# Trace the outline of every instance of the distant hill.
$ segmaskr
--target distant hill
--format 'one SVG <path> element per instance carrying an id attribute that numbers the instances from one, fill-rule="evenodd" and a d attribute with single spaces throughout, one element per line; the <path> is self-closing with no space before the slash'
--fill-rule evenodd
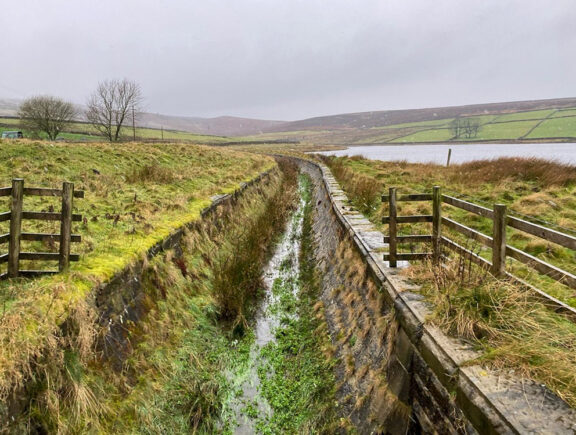
<path id="1" fill-rule="evenodd" d="M 547 109 L 556 109 L 576 107 L 576 98 L 555 99 L 509 102 L 431 108 L 398 110 L 378 111 L 345 114 L 317 117 L 286 123 L 272 127 L 268 132 L 310 131 L 315 130 L 360 129 L 389 126 L 389 125 L 447 119 L 459 116 L 473 116 L 511 113 Z"/>
<path id="2" fill-rule="evenodd" d="M 185 117 L 148 113 L 141 114 L 137 124 L 140 127 L 188 132 L 203 135 L 228 136 L 247 136 L 252 140 L 297 140 L 315 143 L 354 144 L 445 141 L 450 139 L 447 123 L 457 116 L 470 116 L 481 117 L 484 135 L 477 140 L 495 140 L 500 139 L 521 140 L 547 138 L 556 138 L 567 141 L 576 137 L 576 111 L 567 109 L 576 108 L 576 98 L 552 99 L 496 103 L 417 109 L 377 111 L 334 115 L 310 118 L 292 122 L 254 119 L 225 116 L 213 118 Z M 0 116 L 15 116 L 20 101 L 12 99 L 0 99 Z M 551 111 L 562 111 L 562 121 L 544 118 L 558 116 Z M 505 118 L 519 113 L 523 114 L 507 121 Z M 518 121 L 507 125 L 499 125 L 505 122 Z"/>
<path id="3" fill-rule="evenodd" d="M 224 136 L 237 136 L 256 135 L 270 130 L 274 128 L 280 128 L 286 122 L 282 121 L 273 121 L 225 116 L 213 118 L 181 117 L 147 113 L 142 113 L 139 118 L 138 125 L 144 127 L 160 129 L 160 128 L 185 131 L 201 134 Z"/>
<path id="4" fill-rule="evenodd" d="M 278 127 L 285 123 L 284 121 L 273 121 L 225 116 L 213 118 L 187 117 L 173 116 L 150 113 L 142 113 L 139 117 L 138 126 L 143 127 L 170 130 L 175 130 L 207 135 L 226 136 L 235 136 L 256 135 Z M 15 116 L 22 100 L 14 99 L 0 99 L 0 116 Z M 80 116 L 78 121 L 85 121 L 84 117 Z M 81 112 L 84 109 L 80 106 L 78 106 Z"/>
<path id="5" fill-rule="evenodd" d="M 16 113 L 21 102 L 21 100 L 15 99 L 0 99 L 0 116 L 12 116 L 16 115 Z"/>

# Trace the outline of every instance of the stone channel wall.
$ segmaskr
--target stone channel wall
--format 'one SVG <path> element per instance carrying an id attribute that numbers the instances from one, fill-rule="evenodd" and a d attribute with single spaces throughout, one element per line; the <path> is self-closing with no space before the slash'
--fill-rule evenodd
<path id="1" fill-rule="evenodd" d="M 197 226 L 205 224 L 217 224 L 220 214 L 226 207 L 234 205 L 237 201 L 241 201 L 244 192 L 267 182 L 272 174 L 280 170 L 275 167 L 240 185 L 233 193 L 214 196 L 210 205 L 201 211 L 201 217 L 181 227 L 143 254 L 142 259 L 127 267 L 108 281 L 94 287 L 89 296 L 88 303 L 94 313 L 96 337 L 95 350 L 99 359 L 106 362 L 113 370 L 120 372 L 126 359 L 132 352 L 134 344 L 132 330 L 126 325 L 137 325 L 147 314 L 151 307 L 150 301 L 143 287 L 143 277 L 146 267 L 147 261 L 165 251 L 174 250 L 174 258 L 180 258 L 182 254 L 181 243 L 186 231 L 193 230 Z M 22 386 L 14 390 L 12 394 L 0 408 L 0 433 L 17 433 L 11 427 L 26 412 L 31 401 L 37 393 L 35 383 L 39 381 L 33 376 L 22 381 Z M 62 336 L 76 335 L 73 317 L 65 318 L 60 327 Z M 42 371 L 40 366 L 38 378 L 42 378 Z M 32 370 L 36 370 L 34 363 Z"/>
<path id="2" fill-rule="evenodd" d="M 398 273 L 398 269 L 388 267 L 382 259 L 385 248 L 383 237 L 366 218 L 351 208 L 345 195 L 326 166 L 298 159 L 301 169 L 310 175 L 314 183 L 316 207 L 314 225 L 317 241 L 317 260 L 322 278 L 322 294 L 318 309 L 324 316 L 333 345 L 333 353 L 339 362 L 336 369 L 340 381 L 338 394 L 342 413 L 361 433 L 562 433 L 574 433 L 576 429 L 576 413 L 563 401 L 541 385 L 494 372 L 470 361 L 479 355 L 467 345 L 448 337 L 425 320 L 430 310 L 412 285 Z"/>

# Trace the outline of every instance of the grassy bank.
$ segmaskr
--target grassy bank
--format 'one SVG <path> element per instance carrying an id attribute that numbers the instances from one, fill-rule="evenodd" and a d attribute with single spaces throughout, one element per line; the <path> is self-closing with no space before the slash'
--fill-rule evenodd
<path id="1" fill-rule="evenodd" d="M 147 140 L 152 139 L 160 141 L 183 141 L 201 144 L 215 144 L 233 141 L 240 141 L 240 138 L 226 137 L 193 133 L 185 131 L 138 127 L 133 131 L 131 125 L 126 125 L 122 131 L 122 137 L 131 141 L 135 132 L 137 140 Z M 63 131 L 59 134 L 58 138 L 70 141 L 81 141 L 100 142 L 102 138 L 98 131 L 89 123 L 73 122 L 66 125 Z M 20 121 L 16 118 L 6 118 L 0 117 L 0 134 L 4 131 L 9 131 L 20 130 Z M 23 130 L 24 136 L 31 139 L 35 134 L 27 130 Z M 39 133 L 40 137 L 46 139 L 45 134 Z"/>
<path id="2" fill-rule="evenodd" d="M 483 353 L 480 362 L 512 371 L 517 375 L 530 378 L 545 384 L 575 407 L 576 403 L 576 325 L 547 309 L 527 292 L 508 282 L 499 281 L 457 256 L 449 260 L 446 268 L 438 268 L 429 263 L 415 263 L 405 272 L 422 286 L 422 292 L 433 305 L 434 314 L 431 320 L 450 334 L 465 339 Z M 388 187 L 397 186 L 400 194 L 429 192 L 432 186 L 439 185 L 447 192 L 488 207 L 497 202 L 507 204 L 514 213 L 532 216 L 536 222 L 546 220 L 549 226 L 559 225 L 564 231 L 576 230 L 576 218 L 573 198 L 576 190 L 576 167 L 531 159 L 500 159 L 493 161 L 472 162 L 447 168 L 435 165 L 374 161 L 356 158 L 324 158 L 356 207 L 386 232 L 380 221 L 388 213 L 387 206 L 381 203 L 379 197 Z M 508 238 L 510 244 L 574 273 L 574 252 L 535 238 L 510 231 Z M 514 268 L 514 273 L 521 275 L 542 289 L 575 306 L 574 291 L 556 282 L 521 268 Z M 445 215 L 487 234 L 492 234 L 490 221 L 447 206 L 442 209 Z M 430 203 L 400 203 L 399 215 L 431 214 Z M 403 234 L 431 234 L 429 225 L 401 225 Z M 404 245 L 403 250 L 420 252 L 429 249 L 416 245 Z M 462 244 L 484 255 L 480 247 L 460 238 Z M 451 239 L 458 236 L 450 233 Z"/>
<path id="3" fill-rule="evenodd" d="M 165 144 L 154 145 L 132 144 L 115 145 L 105 144 L 54 144 L 42 142 L 6 142 L 0 143 L 0 158 L 7 163 L 0 168 L 0 177 L 3 185 L 10 185 L 10 179 L 17 177 L 25 178 L 25 186 L 48 187 L 59 187 L 63 181 L 75 182 L 75 188 L 85 190 L 85 198 L 75 200 L 75 211 L 84 215 L 85 221 L 76 225 L 75 231 L 83 235 L 83 243 L 73 247 L 82 255 L 82 261 L 72 267 L 73 274 L 98 278 L 108 278 L 132 259 L 182 225 L 197 218 L 201 209 L 209 205 L 211 196 L 231 192 L 243 182 L 274 166 L 273 159 L 203 147 Z M 59 208 L 58 200 L 47 198 L 27 198 L 24 205 L 27 210 Z M 24 224 L 28 230 L 56 230 L 57 224 L 29 221 Z M 3 198 L 2 208 L 8 211 L 9 199 Z M 7 223 L 3 223 L 2 231 L 7 229 Z"/>
<path id="4" fill-rule="evenodd" d="M 359 210 L 385 231 L 381 223 L 382 217 L 387 216 L 388 206 L 380 202 L 380 195 L 387 192 L 388 187 L 397 187 L 399 194 L 431 192 L 433 185 L 442 186 L 443 192 L 490 208 L 496 203 L 506 204 L 510 214 L 571 234 L 576 234 L 576 210 L 574 198 L 576 191 L 576 167 L 534 159 L 503 158 L 492 161 L 479 161 L 446 167 L 430 164 L 409 164 L 405 162 L 384 162 L 355 157 L 351 158 L 324 158 Z M 573 251 L 518 231 L 508 228 L 508 244 L 572 273 L 576 273 Z M 569 304 L 576 306 L 576 298 L 573 290 L 516 262 L 509 260 L 509 269 L 522 278 Z M 488 235 L 492 232 L 492 221 L 446 205 L 442 207 L 444 215 Z M 398 215 L 431 214 L 431 203 L 400 202 Z M 431 234 L 431 228 L 429 224 L 399 225 L 400 234 Z M 442 229 L 452 238 L 467 245 L 482 256 L 489 258 L 490 250 L 477 244 L 472 244 L 448 229 Z M 421 252 L 424 247 L 414 244 L 405 244 L 400 248 L 406 252 Z"/>
<path id="5" fill-rule="evenodd" d="M 576 407 L 576 325 L 571 321 L 553 312 L 542 303 L 534 299 L 530 293 L 509 282 L 500 281 L 459 257 L 449 259 L 444 268 L 434 267 L 430 262 L 416 263 L 404 272 L 422 287 L 421 291 L 433 305 L 433 315 L 429 320 L 451 335 L 464 339 L 481 352 L 481 357 L 474 361 L 511 374 L 520 379 L 530 379 L 545 385 L 569 403 L 572 407 Z"/>
<path id="6" fill-rule="evenodd" d="M 262 287 L 261 278 L 263 265 L 271 253 L 274 243 L 293 204 L 295 180 L 288 170 L 281 176 L 273 176 L 266 185 L 248 194 L 234 207 L 229 208 L 187 235 L 183 244 L 183 255 L 181 261 L 172 261 L 173 252 L 169 252 L 149 266 L 151 275 L 147 280 L 150 291 L 155 292 L 162 288 L 167 289 L 166 296 L 160 297 L 144 323 L 137 328 L 140 343 L 120 374 L 110 380 L 116 389 L 115 394 L 107 396 L 105 412 L 99 419 L 105 431 L 125 433 L 183 433 L 193 431 L 212 433 L 227 428 L 221 421 L 223 406 L 229 395 L 236 394 L 233 381 L 226 374 L 240 370 L 247 364 L 252 336 L 248 329 L 238 327 L 250 322 Z M 134 384 L 125 392 L 125 383 Z M 138 373 L 135 384 L 130 377 Z M 231 288 L 236 298 L 229 298 Z"/>
<path id="7" fill-rule="evenodd" d="M 69 316 L 90 316 L 87 297 L 94 287 L 141 258 L 147 250 L 181 225 L 198 219 L 201 210 L 208 205 L 213 195 L 230 192 L 243 182 L 276 165 L 271 159 L 258 156 L 194 146 L 163 145 L 54 144 L 38 142 L 18 142 L 6 141 L 0 144 L 0 154 L 6 163 L 0 170 L 7 186 L 12 177 L 24 177 L 27 186 L 57 187 L 64 179 L 74 182 L 77 188 L 85 190 L 86 199 L 76 200 L 76 210 L 87 218 L 73 231 L 82 234 L 84 241 L 73 250 L 82 254 L 82 261 L 72 265 L 70 273 L 34 280 L 14 280 L 1 283 L 0 290 L 2 309 L 0 324 L 0 396 L 4 400 L 21 387 L 44 366 L 43 359 L 53 351 L 61 357 L 67 339 L 61 335 L 61 323 Z M 26 221 L 26 231 L 59 232 L 45 224 L 33 225 Z M 47 209 L 48 204 L 31 201 L 25 203 L 26 209 Z M 91 343 L 93 338 L 87 329 L 86 342 Z M 50 246 L 40 246 L 45 250 L 55 249 Z"/>
<path id="8" fill-rule="evenodd" d="M 177 249 L 167 251 L 146 263 L 141 274 L 143 305 L 148 313 L 139 323 L 126 322 L 125 329 L 129 342 L 118 351 L 126 354 L 120 370 L 101 358 L 95 347 L 97 337 L 107 332 L 95 323 L 96 308 L 88 298 L 73 319 L 71 332 L 56 334 L 41 354 L 42 366 L 31 366 L 35 377 L 27 383 L 27 394 L 34 394 L 27 411 L 14 425 L 14 429 L 72 433 L 89 431 L 127 433 L 157 433 L 212 432 L 218 429 L 222 404 L 233 390 L 226 373 L 247 362 L 250 336 L 243 336 L 243 324 L 250 319 L 253 304 L 259 293 L 262 266 L 291 206 L 290 193 L 294 191 L 295 180 L 285 176 L 273 175 L 262 186 L 251 188 L 237 205 L 226 207 L 187 233 Z M 237 296 L 232 301 L 227 297 L 231 288 Z"/>

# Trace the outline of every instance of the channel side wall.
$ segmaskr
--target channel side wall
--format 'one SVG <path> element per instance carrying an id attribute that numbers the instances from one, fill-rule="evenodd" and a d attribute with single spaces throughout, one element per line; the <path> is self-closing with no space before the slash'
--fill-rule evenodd
<path id="1" fill-rule="evenodd" d="M 142 259 L 126 267 L 108 281 L 94 287 L 88 296 L 90 305 L 94 306 L 96 335 L 95 350 L 98 358 L 110 365 L 111 369 L 120 372 L 127 357 L 132 353 L 134 345 L 131 330 L 127 325 L 136 324 L 146 316 L 150 309 L 150 304 L 143 289 L 143 274 L 148 260 L 165 251 L 174 250 L 175 258 L 181 257 L 182 253 L 180 246 L 185 233 L 206 222 L 217 221 L 219 212 L 224 207 L 240 201 L 245 191 L 267 181 L 271 175 L 280 170 L 276 166 L 260 174 L 247 182 L 243 183 L 232 193 L 214 196 L 210 205 L 202 210 L 199 218 L 184 225 L 143 253 Z M 19 418 L 28 408 L 30 400 L 34 400 L 34 379 L 22 381 L 22 387 L 15 389 L 7 399 L 4 407 L 0 408 L 0 434 L 10 430 L 12 422 L 17 422 Z M 73 321 L 70 317 L 63 320 L 60 328 L 63 335 L 74 334 Z"/>
<path id="2" fill-rule="evenodd" d="M 531 381 L 515 378 L 509 374 L 500 373 L 470 362 L 481 355 L 466 344 L 449 337 L 425 320 L 432 312 L 413 284 L 399 274 L 399 269 L 389 267 L 382 259 L 384 250 L 383 235 L 361 214 L 351 207 L 345 194 L 327 167 L 307 160 L 296 159 L 303 171 L 311 176 L 316 185 L 317 220 L 322 232 L 318 237 L 318 244 L 326 246 L 318 251 L 317 259 L 323 273 L 330 273 L 328 264 L 334 256 L 338 241 L 330 239 L 336 237 L 349 239 L 366 264 L 366 272 L 379 287 L 382 299 L 381 318 L 393 317 L 399 328 L 394 328 L 378 323 L 383 338 L 382 345 L 388 348 L 383 367 L 389 392 L 406 406 L 408 413 L 392 412 L 388 409 L 378 409 L 378 403 L 371 404 L 372 412 L 389 413 L 376 420 L 386 433 L 576 433 L 576 412 L 544 386 Z M 326 312 L 333 302 L 329 293 L 323 293 Z M 373 426 L 358 427 L 363 434 L 375 430 Z M 332 221 L 337 222 L 340 231 L 328 228 Z M 373 352 L 372 360 L 382 353 Z M 334 280 L 329 285 L 338 285 Z M 341 333 L 333 330 L 332 335 Z"/>

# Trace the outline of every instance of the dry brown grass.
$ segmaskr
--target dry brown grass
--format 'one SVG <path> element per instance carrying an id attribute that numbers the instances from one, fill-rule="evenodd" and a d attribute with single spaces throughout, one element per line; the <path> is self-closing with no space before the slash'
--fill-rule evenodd
<path id="1" fill-rule="evenodd" d="M 416 281 L 423 285 L 423 292 L 434 307 L 434 314 L 431 321 L 453 336 L 463 338 L 473 343 L 485 353 L 479 360 L 496 368 L 514 369 L 517 376 L 529 378 L 545 384 L 573 406 L 576 405 L 576 324 L 553 312 L 532 297 L 529 292 L 507 281 L 498 280 L 460 258 L 453 258 L 442 268 L 434 267 L 431 262 L 414 265 L 406 272 Z"/>
<path id="2" fill-rule="evenodd" d="M 346 191 L 350 193 L 350 197 L 361 212 L 366 214 L 370 214 L 379 207 L 380 197 L 382 191 L 384 187 L 383 183 L 373 177 L 355 172 L 347 167 L 339 160 L 327 158 L 322 159 L 325 163 L 329 163 L 330 169 Z M 363 159 L 360 157 L 354 157 L 351 159 Z"/>
<path id="3" fill-rule="evenodd" d="M 561 163 L 557 161 L 552 161 L 535 158 L 498 158 L 500 159 L 484 160 L 475 161 L 453 166 L 450 171 L 453 178 L 459 178 L 468 177 L 471 183 L 494 183 L 509 179 L 516 181 L 533 182 L 548 186 L 557 185 L 565 185 L 576 182 L 576 166 Z"/>
<path id="4" fill-rule="evenodd" d="M 128 183 L 139 183 L 152 182 L 161 184 L 166 183 L 170 183 L 176 180 L 177 178 L 173 170 L 167 167 L 155 163 L 153 164 L 134 168 L 126 177 Z"/>

